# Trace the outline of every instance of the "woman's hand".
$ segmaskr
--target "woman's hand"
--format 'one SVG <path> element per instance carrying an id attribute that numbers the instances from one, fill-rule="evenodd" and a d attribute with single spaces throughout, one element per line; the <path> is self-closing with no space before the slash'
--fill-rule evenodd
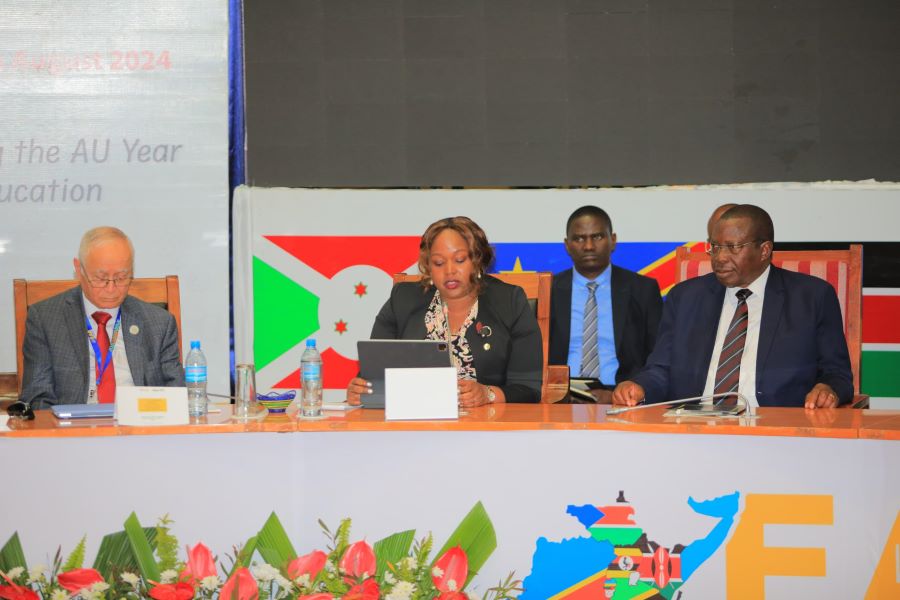
<path id="1" fill-rule="evenodd" d="M 372 383 L 360 377 L 356 377 L 351 380 L 348 386 L 346 400 L 349 405 L 361 405 L 361 395 L 372 393 Z"/>
<path id="2" fill-rule="evenodd" d="M 457 381 L 458 387 L 458 394 L 459 406 L 466 408 L 481 406 L 489 402 L 488 388 L 474 380 L 465 380 L 461 379 Z"/>

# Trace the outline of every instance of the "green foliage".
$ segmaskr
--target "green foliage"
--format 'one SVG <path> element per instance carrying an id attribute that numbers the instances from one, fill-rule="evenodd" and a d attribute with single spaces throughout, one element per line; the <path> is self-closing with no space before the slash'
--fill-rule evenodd
<path id="1" fill-rule="evenodd" d="M 263 527 L 256 536 L 256 547 L 265 562 L 281 570 L 283 575 L 286 575 L 287 563 L 297 556 L 295 551 L 277 515 L 273 512 L 269 517 Z"/>
<path id="2" fill-rule="evenodd" d="M 92 568 L 100 572 L 107 581 L 113 580 L 122 572 L 135 572 L 139 571 L 139 565 L 134 555 L 126 531 L 120 531 L 106 535 L 102 540 Z M 143 534 L 147 542 L 152 547 L 156 546 L 156 528 L 143 528 Z"/>
<path id="3" fill-rule="evenodd" d="M 170 526 L 173 522 L 167 514 L 160 518 L 155 529 L 157 542 L 156 547 L 156 555 L 158 559 L 158 567 L 160 572 L 167 570 L 181 570 L 183 563 L 179 562 L 177 555 L 178 551 L 178 540 L 171 532 Z"/>
<path id="4" fill-rule="evenodd" d="M 7 572 L 16 567 L 20 566 L 27 569 L 26 561 L 19 537 L 15 531 L 0 551 L 0 571 Z"/>
<path id="5" fill-rule="evenodd" d="M 376 556 L 376 575 L 381 579 L 389 564 L 395 565 L 403 558 L 409 555 L 410 549 L 414 540 L 415 530 L 406 530 L 408 531 L 399 532 L 378 541 L 373 546 L 373 550 Z"/>
<path id="6" fill-rule="evenodd" d="M 84 563 L 85 555 L 86 535 L 84 535 L 74 549 L 70 554 L 61 568 L 63 572 L 66 572 L 75 569 L 82 568 Z"/>
<path id="7" fill-rule="evenodd" d="M 254 536 L 249 538 L 242 548 L 235 548 L 235 554 L 234 561 L 231 568 L 225 568 L 224 564 L 220 565 L 223 571 L 228 573 L 229 578 L 238 567 L 249 567 L 251 563 L 252 557 L 256 551 L 258 543 L 258 536 Z"/>
<path id="8" fill-rule="evenodd" d="M 160 570 L 154 558 L 154 554 L 153 549 L 147 539 L 135 513 L 133 511 L 126 520 L 124 525 L 124 529 L 135 560 L 136 560 L 139 571 L 145 580 L 160 582 Z"/>
<path id="9" fill-rule="evenodd" d="M 469 574 L 466 584 L 475 576 L 496 548 L 496 534 L 490 519 L 482 503 L 478 501 L 450 536 L 435 557 L 435 561 L 441 557 L 446 551 L 455 546 L 459 545 L 466 554 L 468 560 Z"/>

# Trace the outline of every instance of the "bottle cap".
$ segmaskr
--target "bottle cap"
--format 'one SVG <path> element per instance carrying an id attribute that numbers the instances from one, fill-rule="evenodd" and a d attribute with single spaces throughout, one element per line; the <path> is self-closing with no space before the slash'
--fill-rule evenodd
<path id="1" fill-rule="evenodd" d="M 200 349 L 200 341 L 198 340 L 192 340 L 190 343 L 190 348 L 193 349 Z"/>
<path id="2" fill-rule="evenodd" d="M 306 348 L 312 347 L 316 347 L 316 340 L 313 338 L 307 339 L 306 344 Z"/>

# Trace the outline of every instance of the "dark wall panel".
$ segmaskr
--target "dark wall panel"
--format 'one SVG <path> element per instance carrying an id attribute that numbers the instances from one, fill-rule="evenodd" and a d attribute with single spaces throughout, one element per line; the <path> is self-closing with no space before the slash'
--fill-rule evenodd
<path id="1" fill-rule="evenodd" d="M 248 182 L 260 186 L 529 186 L 689 184 L 844 179 L 900 180 L 900 2 L 894 0 L 354 0 L 269 0 L 244 3 Z"/>

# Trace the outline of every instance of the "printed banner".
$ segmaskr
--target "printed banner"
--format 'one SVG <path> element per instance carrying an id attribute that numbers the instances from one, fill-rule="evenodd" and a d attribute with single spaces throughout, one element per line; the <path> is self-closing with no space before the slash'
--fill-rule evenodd
<path id="1" fill-rule="evenodd" d="M 179 275 L 184 345 L 191 339 L 200 339 L 209 361 L 210 391 L 229 391 L 228 166 L 227 3 L 215 0 L 136 0 L 124 3 L 92 0 L 4 0 L 0 6 L 0 103 L 3 107 L 0 151 L 0 339 L 14 340 L 11 279 L 70 279 L 74 276 L 72 265 L 83 232 L 96 225 L 113 225 L 125 230 L 135 245 L 135 276 Z M 0 372 L 16 370 L 15 345 L 11 342 L 0 347 Z"/>
<path id="2" fill-rule="evenodd" d="M 883 213 L 900 215 L 900 185 L 849 184 L 829 186 L 805 185 L 662 188 L 627 190 L 304 190 L 239 188 L 234 196 L 236 353 L 240 360 L 256 363 L 259 389 L 299 387 L 299 360 L 307 338 L 314 337 L 323 355 L 326 394 L 338 398 L 357 371 L 356 340 L 368 338 L 376 314 L 388 297 L 393 272 L 417 272 L 419 237 L 430 222 L 449 215 L 466 213 L 484 228 L 496 251 L 494 271 L 561 271 L 571 266 L 563 244 L 567 216 L 580 205 L 595 204 L 608 210 L 619 240 L 611 260 L 619 266 L 656 278 L 664 294 L 675 282 L 674 253 L 681 244 L 702 252 L 707 217 L 717 205 L 727 201 L 752 201 L 768 209 L 775 220 L 777 241 L 855 241 L 897 239 L 897 233 L 883 231 Z M 862 322 L 874 322 L 865 328 L 862 391 L 873 395 L 900 396 L 895 375 L 900 354 L 895 347 L 869 346 L 877 339 L 895 338 L 885 317 L 892 302 L 869 289 Z M 810 220 L 813 213 L 832 217 Z M 848 203 L 851 193 L 856 194 L 855 203 Z"/>

